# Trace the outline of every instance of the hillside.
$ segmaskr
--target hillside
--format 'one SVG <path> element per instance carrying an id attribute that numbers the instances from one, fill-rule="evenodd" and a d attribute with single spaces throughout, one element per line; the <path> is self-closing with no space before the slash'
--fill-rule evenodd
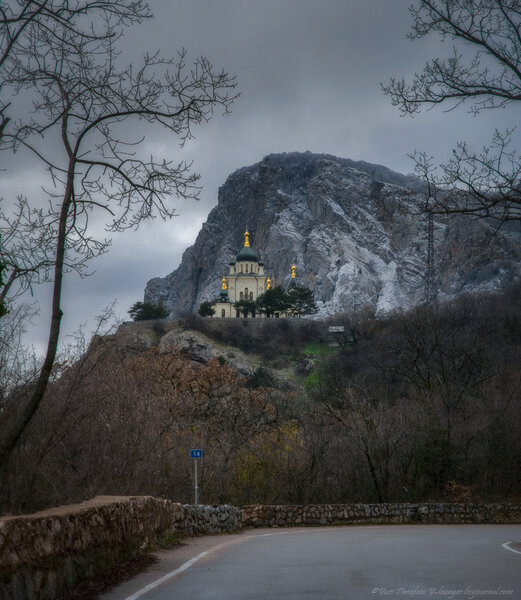
<path id="1" fill-rule="evenodd" d="M 292 390 L 301 388 L 305 376 L 312 370 L 314 358 L 331 350 L 334 340 L 328 339 L 326 322 L 312 322 L 297 319 L 245 320 L 241 319 L 238 324 L 204 319 L 194 316 L 180 320 L 164 320 L 140 321 L 121 325 L 114 334 L 94 337 L 88 350 L 92 360 L 98 355 L 115 360 L 122 356 L 137 356 L 149 350 L 157 351 L 159 355 L 178 354 L 191 363 L 204 364 L 214 360 L 234 370 L 247 381 L 253 381 L 260 374 L 280 389 Z"/>
<path id="2" fill-rule="evenodd" d="M 211 320 L 192 316 L 179 321 L 154 321 L 125 324 L 113 335 L 94 338 L 88 352 L 71 362 L 60 363 L 45 397 L 4 474 L 3 503 L 13 511 L 24 511 L 83 500 L 96 495 L 152 495 L 189 503 L 193 489 L 189 448 L 204 448 L 205 457 L 201 467 L 201 498 L 204 503 L 251 503 L 290 504 L 478 499 L 490 501 L 521 498 L 521 371 L 521 286 L 518 282 L 502 294 L 470 294 L 443 305 L 419 307 L 376 320 L 370 311 L 360 315 L 354 330 L 346 316 L 335 316 L 334 324 L 345 324 L 346 334 L 328 337 L 327 322 L 302 319 Z M 29 390 L 23 387 L 6 400 L 6 410 L 17 411 Z"/>
<path id="3" fill-rule="evenodd" d="M 145 290 L 145 301 L 164 303 L 174 316 L 196 311 L 201 303 L 218 297 L 221 277 L 227 273 L 230 255 L 235 255 L 242 246 L 243 232 L 248 226 L 254 249 L 262 255 L 274 284 L 288 284 L 291 262 L 297 265 L 297 274 L 302 284 L 312 289 L 319 307 L 318 318 L 352 310 L 353 304 L 374 306 L 378 314 L 415 305 L 423 300 L 427 252 L 427 222 L 421 211 L 424 200 L 421 187 L 415 179 L 395 173 L 384 167 L 330 156 L 307 153 L 271 154 L 258 163 L 235 171 L 219 190 L 217 206 L 211 211 L 193 246 L 187 249 L 178 268 L 165 277 L 150 279 Z M 463 293 L 504 289 L 521 274 L 521 232 L 503 229 L 499 232 L 483 221 L 470 222 L 462 218 L 436 218 L 434 223 L 435 283 L 439 300 L 449 300 Z"/>

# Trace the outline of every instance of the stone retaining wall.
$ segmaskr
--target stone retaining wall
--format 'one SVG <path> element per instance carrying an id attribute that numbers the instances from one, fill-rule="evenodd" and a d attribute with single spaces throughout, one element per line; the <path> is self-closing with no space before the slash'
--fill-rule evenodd
<path id="1" fill-rule="evenodd" d="M 236 530 L 240 525 L 240 510 L 230 506 L 197 506 L 183 505 L 166 500 L 149 497 L 99 497 L 81 504 L 53 509 L 34 514 L 0 519 L 0 600 L 52 600 L 59 593 L 116 565 L 137 555 L 162 537 L 171 534 L 217 533 Z"/>
<path id="2" fill-rule="evenodd" d="M 166 500 L 149 497 L 98 497 L 85 503 L 52 509 L 31 515 L 0 518 L 0 600 L 53 600 L 58 594 L 74 587 L 83 580 L 89 579 L 142 552 L 162 537 L 171 534 L 208 534 L 232 531 L 240 527 L 249 527 L 397 523 L 421 522 L 426 523 L 521 523 L 521 504 L 478 503 L 364 504 L 281 506 L 251 505 L 240 510 L 231 506 L 201 506 L 183 505 Z"/>
<path id="3" fill-rule="evenodd" d="M 397 523 L 421 522 L 426 523 L 521 523 L 521 504 L 479 503 L 426 503 L 420 504 L 398 503 L 389 503 L 385 504 L 348 504 L 326 505 L 252 505 L 241 508 L 242 527 L 260 527 L 309 525 L 313 526 L 322 525 Z"/>

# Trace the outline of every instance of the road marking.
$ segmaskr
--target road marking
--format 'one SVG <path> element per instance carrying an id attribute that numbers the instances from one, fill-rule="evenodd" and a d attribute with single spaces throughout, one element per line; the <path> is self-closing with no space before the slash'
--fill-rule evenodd
<path id="1" fill-rule="evenodd" d="M 175 577 L 185 571 L 197 562 L 206 556 L 226 546 L 244 541 L 248 539 L 263 536 L 254 535 L 250 535 L 232 541 L 226 542 L 208 550 L 203 552 L 189 560 L 173 571 L 159 579 L 154 581 L 123 600 L 137 600 L 149 592 Z M 274 533 L 264 535 L 276 535 Z M 283 533 L 290 533 L 289 532 L 280 532 Z"/>
<path id="2" fill-rule="evenodd" d="M 189 560 L 178 568 L 159 579 L 154 581 L 123 600 L 137 600 L 149 592 L 175 577 L 185 571 L 197 562 L 206 556 L 226 546 L 244 541 L 250 539 L 278 535 L 283 535 L 293 533 L 318 532 L 332 529 L 330 528 L 304 528 L 300 529 L 290 529 L 285 531 L 245 536 L 233 541 L 226 542 L 208 550 L 203 552 Z"/>
<path id="3" fill-rule="evenodd" d="M 163 577 L 149 584 L 145 587 L 125 599 L 126 600 L 136 600 L 141 597 L 145 594 L 166 582 L 173 578 L 187 569 L 195 563 L 205 556 L 209 554 L 209 551 L 205 551 L 194 557 L 182 565 L 177 569 L 169 573 Z"/>
<path id="4" fill-rule="evenodd" d="M 517 550 L 514 549 L 510 547 L 510 543 L 511 544 L 515 542 L 507 542 L 503 544 L 502 543 L 502 547 L 512 552 L 519 554 L 521 554 L 521 551 Z"/>

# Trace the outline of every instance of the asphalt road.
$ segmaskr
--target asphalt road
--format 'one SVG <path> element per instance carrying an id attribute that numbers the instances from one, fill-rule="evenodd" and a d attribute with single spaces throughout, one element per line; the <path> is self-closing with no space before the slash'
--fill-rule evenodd
<path id="1" fill-rule="evenodd" d="M 184 547 L 161 554 L 159 563 L 146 573 L 102 596 L 102 600 L 214 600 L 307 599 L 375 600 L 383 598 L 447 600 L 460 599 L 521 600 L 521 525 L 445 525 L 439 526 L 375 526 L 256 530 L 230 536 L 213 536 L 191 540 Z"/>

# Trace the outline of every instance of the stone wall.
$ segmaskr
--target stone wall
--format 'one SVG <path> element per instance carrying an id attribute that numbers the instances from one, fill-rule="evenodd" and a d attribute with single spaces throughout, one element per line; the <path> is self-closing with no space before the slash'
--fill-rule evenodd
<path id="1" fill-rule="evenodd" d="M 197 506 L 183 505 L 166 500 L 149 497 L 98 497 L 82 504 L 58 508 L 18 517 L 5 517 L 0 519 L 0 600 L 7 600 L 51 600 L 59 593 L 145 551 L 150 545 L 169 534 L 217 533 L 236 530 L 240 525 L 240 510 L 230 506 Z"/>
<path id="2" fill-rule="evenodd" d="M 232 531 L 240 527 L 254 527 L 396 523 L 422 522 L 429 523 L 521 523 L 521 504 L 470 503 L 368 504 L 281 506 L 251 505 L 240 510 L 230 506 L 203 506 L 183 505 L 166 500 L 149 497 L 98 497 L 85 503 L 52 509 L 31 515 L 0 518 L 0 600 L 53 600 L 58 594 L 74 587 L 83 580 L 89 579 L 146 550 L 161 538 L 171 534 L 208 534 Z"/>
<path id="3" fill-rule="evenodd" d="M 252 505 L 244 507 L 241 512 L 242 527 L 254 527 L 293 526 L 308 525 L 312 526 L 323 525 L 398 523 L 420 522 L 427 523 L 521 523 L 521 504 L 479 503 L 426 503 L 420 504 L 398 503 L 389 503 L 385 504 L 353 504 L 319 505 Z"/>

